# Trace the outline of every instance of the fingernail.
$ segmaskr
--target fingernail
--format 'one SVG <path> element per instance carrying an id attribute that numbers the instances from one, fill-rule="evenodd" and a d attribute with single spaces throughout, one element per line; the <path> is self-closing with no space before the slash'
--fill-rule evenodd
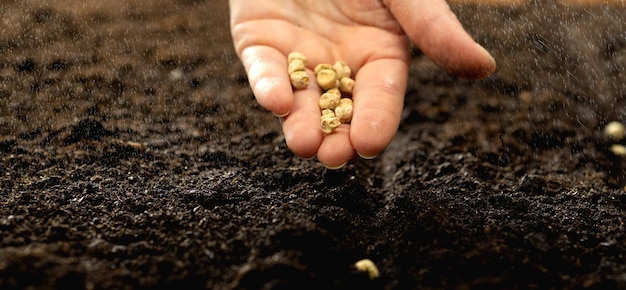
<path id="1" fill-rule="evenodd" d="M 342 168 L 346 166 L 348 162 L 346 162 L 342 164 L 337 166 L 330 166 L 324 165 L 327 169 L 332 170 L 337 170 Z"/>
<path id="2" fill-rule="evenodd" d="M 310 157 L 301 157 L 303 160 L 308 161 L 312 160 L 316 158 L 316 155 L 314 155 Z"/>
<path id="3" fill-rule="evenodd" d="M 367 156 L 362 154 L 358 152 L 357 153 L 361 158 L 369 160 L 372 159 L 376 158 L 378 155 L 376 154 L 372 156 Z"/>
<path id="4" fill-rule="evenodd" d="M 281 115 L 271 112 L 275 115 L 274 116 L 281 118 L 286 116 L 291 112 L 289 111 Z"/>
<path id="5" fill-rule="evenodd" d="M 496 70 L 497 66 L 495 58 L 491 55 L 491 53 L 481 46 L 479 46 L 482 51 L 482 53 L 486 59 L 487 59 L 490 64 L 488 68 L 487 68 L 485 72 L 486 76 L 485 77 L 492 73 Z"/>

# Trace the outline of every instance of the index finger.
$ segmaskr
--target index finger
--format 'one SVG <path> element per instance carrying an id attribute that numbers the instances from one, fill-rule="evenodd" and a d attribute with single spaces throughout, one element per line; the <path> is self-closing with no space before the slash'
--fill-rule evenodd
<path id="1" fill-rule="evenodd" d="M 293 104 L 293 93 L 287 69 L 287 57 L 279 51 L 271 47 L 260 45 L 246 47 L 241 53 L 241 59 L 248 76 L 250 85 L 257 101 L 261 106 L 271 111 L 278 116 L 284 116 L 289 113 Z"/>

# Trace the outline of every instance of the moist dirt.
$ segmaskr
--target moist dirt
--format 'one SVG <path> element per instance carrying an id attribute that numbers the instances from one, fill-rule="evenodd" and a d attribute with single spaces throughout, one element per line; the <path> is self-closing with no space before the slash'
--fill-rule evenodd
<path id="1" fill-rule="evenodd" d="M 415 49 L 410 70 L 410 80 L 399 132 L 387 150 L 373 160 L 355 160 L 341 170 L 329 171 L 315 161 L 298 159 L 286 148 L 278 120 L 255 102 L 242 67 L 233 50 L 229 31 L 227 2 L 203 0 L 105 1 L 1 1 L 0 47 L 0 289 L 120 289 L 155 288 L 260 289 L 603 288 L 626 288 L 626 238 L 623 231 L 626 214 L 626 161 L 608 151 L 613 142 L 601 134 L 605 123 L 626 120 L 626 8 L 603 6 L 570 8 L 550 1 L 536 1 L 525 6 L 496 8 L 473 4 L 452 6 L 470 33 L 496 57 L 499 70 L 485 81 L 469 82 L 446 75 Z M 380 270 L 380 277 L 373 280 L 353 267 L 355 261 L 370 258 Z"/>

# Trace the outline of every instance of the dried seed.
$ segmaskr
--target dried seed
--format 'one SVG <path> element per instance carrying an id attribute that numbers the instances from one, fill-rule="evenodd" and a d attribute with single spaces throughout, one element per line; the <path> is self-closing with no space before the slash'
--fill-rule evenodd
<path id="1" fill-rule="evenodd" d="M 338 61 L 332 66 L 333 70 L 337 73 L 337 78 L 340 79 L 344 78 L 345 77 L 350 77 L 351 75 L 351 71 L 350 67 L 344 62 L 342 61 Z"/>
<path id="2" fill-rule="evenodd" d="M 620 122 L 614 121 L 609 123 L 608 123 L 604 129 L 604 134 L 610 138 L 614 140 L 618 141 L 626 137 L 626 126 Z"/>
<path id="3" fill-rule="evenodd" d="M 352 78 L 346 77 L 344 77 L 340 79 L 340 81 L 339 90 L 344 93 L 348 94 L 352 94 L 355 83 L 355 82 Z"/>
<path id="4" fill-rule="evenodd" d="M 319 71 L 326 69 L 331 70 L 333 70 L 333 66 L 331 64 L 321 63 L 323 64 L 319 64 L 314 68 L 314 72 L 316 75 L 320 72 Z"/>
<path id="5" fill-rule="evenodd" d="M 328 134 L 332 133 L 335 129 L 341 125 L 340 119 L 335 116 L 327 115 L 325 115 L 321 117 L 321 122 L 322 130 L 324 134 Z"/>
<path id="6" fill-rule="evenodd" d="M 340 101 L 339 105 L 334 109 L 335 116 L 340 119 L 341 123 L 348 123 L 351 121 L 353 113 L 353 107 L 352 100 L 348 98 L 342 98 Z"/>
<path id="7" fill-rule="evenodd" d="M 305 67 L 307 63 L 307 57 L 303 54 L 299 52 L 291 52 L 288 56 L 288 63 L 290 64 L 294 59 L 298 59 L 302 61 L 304 64 Z"/>
<path id="8" fill-rule="evenodd" d="M 323 109 L 322 112 L 322 116 L 334 116 L 332 117 L 336 116 L 334 111 L 330 109 Z"/>
<path id="9" fill-rule="evenodd" d="M 341 98 L 335 94 L 329 93 L 323 93 L 320 98 L 319 101 L 319 105 L 321 109 L 334 109 L 339 105 L 340 101 Z"/>
<path id="10" fill-rule="evenodd" d="M 293 59 L 293 60 L 289 62 L 288 69 L 288 73 L 291 74 L 296 71 L 305 71 L 305 69 L 306 67 L 304 62 L 300 59 Z"/>
<path id="11" fill-rule="evenodd" d="M 610 151 L 617 156 L 622 157 L 626 157 L 626 147 L 623 145 L 619 144 L 615 144 L 610 147 Z"/>
<path id="12" fill-rule="evenodd" d="M 363 259 L 363 260 L 358 261 L 355 263 L 355 267 L 360 271 L 369 273 L 368 274 L 370 279 L 372 280 L 379 277 L 380 275 L 378 268 L 376 266 L 371 260 L 367 259 Z"/>
<path id="13" fill-rule="evenodd" d="M 332 88 L 328 90 L 327 89 L 326 93 L 333 94 L 341 98 L 341 93 L 338 88 Z"/>
<path id="14" fill-rule="evenodd" d="M 317 82 L 320 87 L 324 90 L 328 90 L 335 87 L 337 79 L 335 71 L 327 69 L 322 69 L 316 74 L 317 78 Z"/>
<path id="15" fill-rule="evenodd" d="M 296 71 L 290 74 L 290 80 L 293 87 L 293 88 L 298 89 L 305 89 L 308 87 L 309 83 L 309 79 L 308 74 L 304 71 Z"/>

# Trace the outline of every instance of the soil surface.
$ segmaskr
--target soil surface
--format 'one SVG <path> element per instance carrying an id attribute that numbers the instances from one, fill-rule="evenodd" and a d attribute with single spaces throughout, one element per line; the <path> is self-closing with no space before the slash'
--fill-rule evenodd
<path id="1" fill-rule="evenodd" d="M 470 82 L 448 76 L 415 50 L 403 116 L 397 137 L 385 152 L 373 160 L 356 160 L 340 171 L 328 171 L 314 160 L 300 160 L 286 148 L 278 120 L 256 104 L 242 67 L 233 50 L 229 33 L 227 1 L 194 0 L 110 1 L 67 1 L 3 0 L 0 17 L 0 289 L 44 288 L 129 289 L 137 288 L 306 289 L 521 288 L 626 288 L 626 192 L 626 161 L 608 151 L 613 142 L 601 133 L 608 121 L 626 121 L 626 8 L 604 7 L 571 8 L 543 0 L 512 8 L 462 4 L 452 6 L 472 35 L 495 55 L 500 69 L 486 81 Z M 373 280 L 352 265 L 367 257 L 379 267 L 380 277 Z"/>

